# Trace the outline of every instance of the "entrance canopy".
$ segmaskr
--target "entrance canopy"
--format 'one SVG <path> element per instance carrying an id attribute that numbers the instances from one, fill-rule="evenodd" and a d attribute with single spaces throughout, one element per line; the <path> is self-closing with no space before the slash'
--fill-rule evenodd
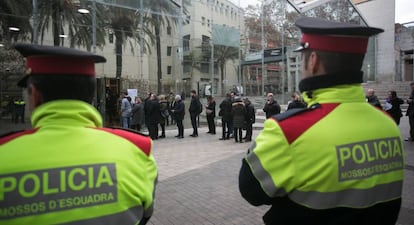
<path id="1" fill-rule="evenodd" d="M 268 49 L 264 50 L 264 60 L 263 60 L 265 64 L 270 63 L 284 61 L 286 58 L 286 47 L 283 47 L 284 51 L 282 53 L 282 48 L 278 48 Z M 261 53 L 257 54 L 258 53 L 254 53 L 247 56 L 246 55 L 246 60 L 242 61 L 240 65 L 248 65 L 261 64 L 262 60 Z"/>

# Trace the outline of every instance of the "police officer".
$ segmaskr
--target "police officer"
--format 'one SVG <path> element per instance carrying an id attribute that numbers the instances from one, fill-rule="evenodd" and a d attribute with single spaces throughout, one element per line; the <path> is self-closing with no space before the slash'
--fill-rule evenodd
<path id="1" fill-rule="evenodd" d="M 15 101 L 14 102 L 14 112 L 15 114 L 13 118 L 14 118 L 14 122 L 17 124 L 19 121 L 19 117 L 22 124 L 23 122 L 24 124 L 24 120 L 25 104 L 26 104 L 24 100 L 20 99 Z"/>
<path id="2" fill-rule="evenodd" d="M 73 49 L 25 44 L 18 44 L 14 46 L 26 59 L 27 75 L 17 84 L 27 88 L 29 107 L 32 111 L 31 120 L 33 129 L 7 135 L 0 138 L 0 225 L 27 224 L 43 225 L 48 224 L 146 224 L 153 212 L 154 192 L 157 176 L 157 169 L 152 153 L 152 141 L 147 137 L 125 130 L 102 127 L 102 119 L 99 113 L 91 104 L 95 89 L 95 71 L 94 64 L 107 61 L 104 57 Z"/>
<path id="3" fill-rule="evenodd" d="M 239 177 L 239 189 L 243 197 L 252 205 L 272 205 L 263 218 L 265 224 L 331 224 L 395 224 L 400 209 L 403 177 L 404 153 L 400 131 L 393 120 L 383 112 L 376 109 L 366 102 L 361 84 L 362 80 L 361 68 L 369 37 L 383 31 L 382 29 L 351 24 L 333 22 L 315 18 L 302 17 L 295 22 L 302 32 L 302 46 L 297 50 L 302 52 L 302 79 L 299 85 L 302 95 L 308 104 L 308 109 L 293 109 L 265 120 L 263 129 L 242 161 Z"/>

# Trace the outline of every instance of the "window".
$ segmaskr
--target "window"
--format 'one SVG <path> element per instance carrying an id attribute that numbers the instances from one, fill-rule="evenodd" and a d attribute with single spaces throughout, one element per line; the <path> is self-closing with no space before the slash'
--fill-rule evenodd
<path id="1" fill-rule="evenodd" d="M 167 27 L 167 35 L 171 35 L 171 27 L 169 24 Z"/>
<path id="2" fill-rule="evenodd" d="M 109 43 L 111 43 L 112 44 L 114 40 L 114 33 L 112 32 L 110 32 L 108 38 L 109 36 Z"/>
<path id="3" fill-rule="evenodd" d="M 172 51 L 172 47 L 171 46 L 167 46 L 167 56 L 171 56 Z"/>
<path id="4" fill-rule="evenodd" d="M 207 26 L 210 27 L 210 19 L 207 19 Z"/>
<path id="5" fill-rule="evenodd" d="M 170 75 L 171 75 L 172 70 L 172 66 L 167 66 L 167 74 Z"/>
<path id="6" fill-rule="evenodd" d="M 184 36 L 183 37 L 183 50 L 185 51 L 189 51 L 190 49 L 190 35 L 186 35 Z"/>
<path id="7" fill-rule="evenodd" d="M 202 26 L 205 26 L 205 22 L 206 18 L 205 17 L 201 17 L 201 19 L 202 23 L 201 21 Z"/>
<path id="8" fill-rule="evenodd" d="M 209 51 L 210 47 L 210 37 L 203 35 L 202 36 L 202 52 L 205 53 Z"/>
<path id="9" fill-rule="evenodd" d="M 201 63 L 200 71 L 203 73 L 209 73 L 210 64 L 208 63 Z"/>
<path id="10" fill-rule="evenodd" d="M 189 63 L 185 62 L 187 63 L 184 63 L 183 68 L 183 72 L 186 73 L 191 72 L 192 67 L 191 62 Z"/>

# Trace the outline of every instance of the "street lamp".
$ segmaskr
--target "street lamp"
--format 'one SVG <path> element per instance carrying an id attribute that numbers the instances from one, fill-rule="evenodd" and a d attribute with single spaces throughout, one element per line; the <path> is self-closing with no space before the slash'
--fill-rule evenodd
<path id="1" fill-rule="evenodd" d="M 264 2 L 262 2 L 261 9 L 261 44 L 262 49 L 261 56 L 261 63 L 262 71 L 261 69 L 262 77 L 261 76 L 262 83 L 262 95 L 264 95 L 264 80 L 265 72 L 264 55 L 265 47 L 264 30 Z"/>
<path id="2" fill-rule="evenodd" d="M 17 27 L 9 27 L 9 31 L 18 32 L 21 30 Z"/>
<path id="3" fill-rule="evenodd" d="M 91 12 L 87 9 L 83 8 L 79 8 L 77 11 L 82 14 L 87 14 Z"/>
<path id="4" fill-rule="evenodd" d="M 94 0 L 92 2 L 92 52 L 95 53 L 96 53 L 96 1 Z M 82 14 L 88 14 L 91 12 L 86 8 L 79 8 L 77 11 Z"/>

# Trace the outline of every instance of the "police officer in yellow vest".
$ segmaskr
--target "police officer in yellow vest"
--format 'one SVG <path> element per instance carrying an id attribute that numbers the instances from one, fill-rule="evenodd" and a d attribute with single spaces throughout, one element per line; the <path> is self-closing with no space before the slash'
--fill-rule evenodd
<path id="1" fill-rule="evenodd" d="M 154 193 L 157 177 L 157 169 L 152 153 L 152 140 L 132 131 L 102 127 L 102 119 L 98 111 L 90 104 L 93 98 L 95 89 L 95 71 L 94 64 L 107 61 L 104 57 L 86 52 L 60 47 L 42 46 L 26 44 L 18 44 L 14 46 L 26 59 L 27 75 L 19 82 L 20 86 L 27 87 L 29 108 L 32 112 L 31 119 L 32 129 L 7 135 L 0 138 L 0 225 L 11 225 L 34 224 L 38 225 L 55 224 L 91 225 L 114 224 L 146 224 L 153 212 Z"/>
<path id="2" fill-rule="evenodd" d="M 239 177 L 239 189 L 243 197 L 252 205 L 272 205 L 263 218 L 265 224 L 284 224 L 316 224 L 321 225 L 350 224 L 395 224 L 400 209 L 402 188 L 404 161 L 404 152 L 400 131 L 391 118 L 365 101 L 362 85 L 362 75 L 361 68 L 369 37 L 383 31 L 382 29 L 351 24 L 333 22 L 315 18 L 302 17 L 295 22 L 302 32 L 302 45 L 298 50 L 302 55 L 302 79 L 299 85 L 301 92 L 309 107 L 305 109 L 294 109 L 266 120 L 263 129 L 243 159 Z"/>
<path id="3" fill-rule="evenodd" d="M 15 123 L 18 123 L 20 118 L 21 123 L 24 123 L 24 119 L 25 105 L 26 104 L 24 100 L 20 99 L 18 100 L 16 100 L 13 102 L 14 106 L 14 116 L 13 118 Z"/>

